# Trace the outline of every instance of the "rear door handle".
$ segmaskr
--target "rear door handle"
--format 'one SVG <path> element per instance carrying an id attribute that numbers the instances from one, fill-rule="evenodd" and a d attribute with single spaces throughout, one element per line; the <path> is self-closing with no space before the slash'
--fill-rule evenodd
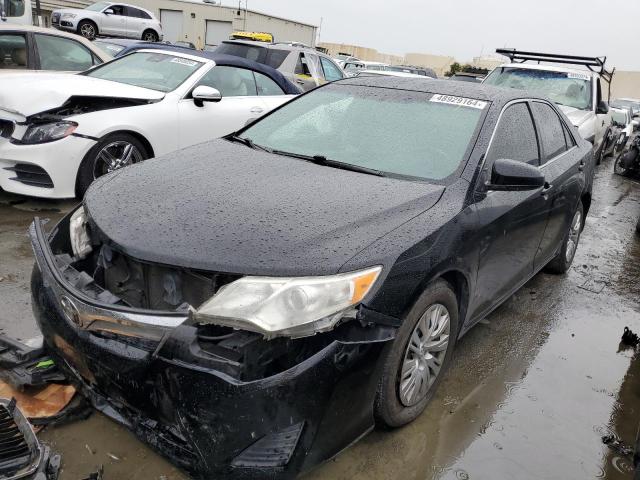
<path id="1" fill-rule="evenodd" d="M 255 114 L 259 114 L 263 112 L 265 110 L 262 108 L 257 106 L 250 108 L 250 113 Z"/>

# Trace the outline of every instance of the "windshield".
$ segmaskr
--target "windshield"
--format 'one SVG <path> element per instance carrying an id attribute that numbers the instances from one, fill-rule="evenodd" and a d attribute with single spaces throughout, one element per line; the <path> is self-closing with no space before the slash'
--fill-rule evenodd
<path id="1" fill-rule="evenodd" d="M 224 42 L 215 49 L 215 52 L 243 58 L 267 65 L 276 69 L 280 67 L 285 59 L 290 54 L 288 50 L 266 48 L 262 46 L 256 46 L 240 43 Z"/>
<path id="2" fill-rule="evenodd" d="M 499 67 L 486 77 L 484 83 L 497 86 L 527 90 L 545 95 L 558 104 L 564 105 L 587 111 L 592 108 L 591 83 L 589 74 L 550 71 L 511 67 Z"/>
<path id="3" fill-rule="evenodd" d="M 257 145 L 278 151 L 307 156 L 321 156 L 327 159 L 392 174 L 440 181 L 458 172 L 487 103 L 469 100 L 476 107 L 455 105 L 438 99 L 442 96 L 429 93 L 345 85 L 328 85 L 294 100 L 244 131 L 241 137 L 250 139 Z"/>
<path id="4" fill-rule="evenodd" d="M 627 116 L 625 112 L 617 110 L 611 109 L 611 112 L 612 120 L 616 122 L 621 125 L 625 125 L 628 123 L 627 120 Z"/>
<path id="5" fill-rule="evenodd" d="M 109 2 L 99 2 L 92 4 L 85 7 L 86 10 L 95 11 L 101 11 L 111 5 Z"/>
<path id="6" fill-rule="evenodd" d="M 120 45 L 115 44 L 101 40 L 94 40 L 93 43 L 106 53 L 107 53 L 113 56 L 117 55 L 119 53 L 125 49 L 125 47 Z"/>
<path id="7" fill-rule="evenodd" d="M 621 99 L 615 99 L 611 102 L 611 106 L 615 108 L 631 108 L 634 113 L 640 112 L 640 102 L 631 100 Z"/>
<path id="8" fill-rule="evenodd" d="M 86 72 L 87 76 L 103 79 L 165 92 L 173 91 L 202 66 L 202 62 L 162 53 L 137 52 L 122 57 Z"/>
<path id="9" fill-rule="evenodd" d="M 25 4 L 24 0 L 0 0 L 0 17 L 22 17 L 25 13 Z"/>

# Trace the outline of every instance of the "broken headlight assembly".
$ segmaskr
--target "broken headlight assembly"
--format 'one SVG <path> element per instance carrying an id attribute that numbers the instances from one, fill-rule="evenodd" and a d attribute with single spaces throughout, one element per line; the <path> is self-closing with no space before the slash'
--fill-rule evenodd
<path id="1" fill-rule="evenodd" d="M 58 122 L 46 123 L 39 123 L 30 125 L 23 136 L 19 143 L 26 144 L 37 144 L 50 142 L 62 139 L 72 134 L 78 126 L 77 123 L 69 121 L 56 121 Z"/>
<path id="2" fill-rule="evenodd" d="M 80 206 L 72 215 L 69 222 L 69 233 L 72 250 L 74 256 L 81 259 L 85 258 L 92 250 L 91 244 L 87 229 L 87 218 L 85 210 L 83 206 Z"/>
<path id="3" fill-rule="evenodd" d="M 193 315 L 196 322 L 217 324 L 261 333 L 267 338 L 280 336 L 301 337 L 330 330 L 367 295 L 377 280 L 382 268 L 378 266 L 364 270 L 329 276 L 307 277 L 244 277 L 224 286 L 209 300 L 204 303 Z"/>

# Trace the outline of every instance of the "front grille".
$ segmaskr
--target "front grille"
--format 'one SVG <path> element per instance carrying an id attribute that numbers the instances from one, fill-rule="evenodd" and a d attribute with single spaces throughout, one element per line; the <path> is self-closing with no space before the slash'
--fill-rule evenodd
<path id="1" fill-rule="evenodd" d="M 28 185 L 43 188 L 53 188 L 54 186 L 53 181 L 44 169 L 36 165 L 28 164 L 16 164 L 11 167 L 5 167 L 5 170 L 7 170 L 15 172 L 16 176 L 10 179 Z"/>
<path id="2" fill-rule="evenodd" d="M 13 133 L 14 129 L 15 126 L 13 122 L 6 120 L 4 120 L 0 119 L 0 137 L 6 138 L 10 138 Z"/>
<path id="3" fill-rule="evenodd" d="M 25 467 L 31 463 L 31 452 L 28 444 L 24 436 L 15 421 L 12 414 L 5 405 L 0 405 L 0 472 L 5 472 L 16 471 Z"/>

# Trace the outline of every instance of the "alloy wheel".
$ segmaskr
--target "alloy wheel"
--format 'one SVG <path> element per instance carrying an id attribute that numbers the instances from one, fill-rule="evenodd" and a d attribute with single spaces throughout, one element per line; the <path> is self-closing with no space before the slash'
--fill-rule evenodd
<path id="1" fill-rule="evenodd" d="M 450 314 L 446 307 L 440 304 L 433 304 L 425 312 L 415 326 L 409 340 L 401 367 L 398 386 L 399 399 L 404 406 L 409 407 L 417 404 L 424 398 L 436 379 L 442 367 L 449 343 L 450 331 Z"/>
<path id="2" fill-rule="evenodd" d="M 126 141 L 114 141 L 104 146 L 97 154 L 94 169 L 94 178 L 110 173 L 118 169 L 144 160 L 142 152 L 132 144 Z"/>
<path id="3" fill-rule="evenodd" d="M 570 264 L 572 261 L 576 251 L 581 231 L 582 223 L 582 215 L 579 209 L 574 216 L 570 227 L 569 232 L 566 250 L 565 254 L 567 263 Z"/>
<path id="4" fill-rule="evenodd" d="M 80 32 L 82 36 L 88 39 L 92 39 L 94 38 L 96 33 L 93 25 L 89 23 L 86 23 L 81 26 Z"/>

